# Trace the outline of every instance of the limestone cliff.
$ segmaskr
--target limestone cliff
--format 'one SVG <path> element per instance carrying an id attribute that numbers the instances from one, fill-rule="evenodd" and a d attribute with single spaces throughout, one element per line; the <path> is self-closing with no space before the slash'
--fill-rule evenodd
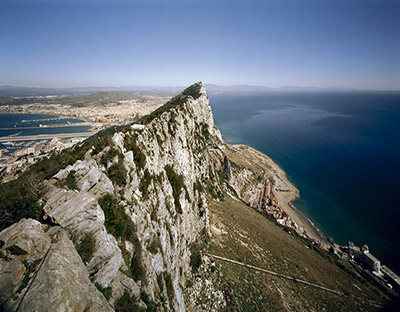
<path id="1" fill-rule="evenodd" d="M 220 133 L 214 125 L 212 113 L 204 87 L 200 82 L 187 89 L 137 124 L 117 129 L 93 138 L 80 147 L 74 147 L 83 156 L 57 172 L 53 177 L 45 182 L 46 190 L 40 201 L 43 207 L 42 223 L 31 219 L 23 219 L 0 233 L 1 254 L 0 265 L 0 306 L 9 311 L 22 310 L 27 306 L 32 311 L 41 311 L 50 305 L 56 310 L 74 311 L 99 310 L 107 311 L 127 304 L 141 308 L 185 311 L 185 302 L 183 292 L 187 279 L 191 277 L 191 245 L 207 235 L 209 221 L 206 195 L 221 198 L 224 166 L 223 144 Z"/>
<path id="2" fill-rule="evenodd" d="M 349 264 L 297 235 L 284 230 L 248 206 L 258 202 L 266 177 L 274 182 L 276 191 L 287 192 L 283 182 L 284 174 L 268 157 L 246 146 L 229 146 L 224 144 L 214 122 L 208 99 L 203 84 L 196 83 L 136 124 L 107 129 L 68 150 L 36 163 L 12 182 L 0 185 L 0 311 L 215 311 L 248 310 L 271 311 L 373 311 L 387 298 L 369 280 Z M 232 262 L 214 263 L 215 255 L 250 264 L 327 287 L 323 290 L 274 276 L 265 276 L 247 266 L 232 266 Z M 201 247 L 206 245 L 209 255 L 201 257 Z"/>

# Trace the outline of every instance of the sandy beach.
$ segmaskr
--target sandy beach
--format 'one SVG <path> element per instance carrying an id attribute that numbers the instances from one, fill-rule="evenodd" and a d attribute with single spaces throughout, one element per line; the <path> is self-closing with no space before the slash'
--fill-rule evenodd
<path id="1" fill-rule="evenodd" d="M 283 169 L 268 156 L 246 145 L 229 145 L 235 150 L 244 156 L 250 158 L 262 167 L 264 167 L 274 182 L 273 191 L 278 200 L 281 207 L 297 225 L 301 227 L 312 238 L 323 243 L 325 240 L 323 236 L 304 214 L 295 208 L 292 204 L 292 202 L 299 198 L 300 194 L 299 190 L 289 181 L 286 174 Z"/>

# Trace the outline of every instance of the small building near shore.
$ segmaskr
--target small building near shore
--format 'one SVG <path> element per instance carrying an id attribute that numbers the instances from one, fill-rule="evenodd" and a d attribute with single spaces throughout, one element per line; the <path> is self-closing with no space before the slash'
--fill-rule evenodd
<path id="1" fill-rule="evenodd" d="M 368 251 L 364 251 L 366 252 L 363 252 L 360 258 L 361 261 L 365 264 L 372 270 L 378 272 L 380 271 L 381 267 L 381 265 L 380 260 L 379 260 L 375 257 Z"/>
<path id="2" fill-rule="evenodd" d="M 400 277 L 386 266 L 387 265 L 383 265 L 381 268 L 381 272 L 383 273 L 384 277 L 388 279 L 391 283 L 393 283 L 395 287 L 400 287 Z"/>

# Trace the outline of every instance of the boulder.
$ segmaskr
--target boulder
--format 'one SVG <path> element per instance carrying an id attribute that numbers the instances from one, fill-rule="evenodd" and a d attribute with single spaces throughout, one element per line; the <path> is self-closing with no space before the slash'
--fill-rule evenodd
<path id="1" fill-rule="evenodd" d="M 68 233 L 59 227 L 52 227 L 46 232 L 48 226 L 32 219 L 21 219 L 18 223 L 14 224 L 0 233 L 1 252 L 0 265 L 0 311 L 11 311 L 114 311 L 105 298 L 92 283 L 89 278 L 89 271 L 83 263 L 72 242 L 68 237 Z"/>
<path id="2" fill-rule="evenodd" d="M 38 271 L 27 288 L 27 292 L 21 297 L 18 306 L 18 310 L 23 311 L 99 311 L 114 311 L 105 298 L 89 280 L 89 273 L 82 261 L 67 233 L 57 226 L 49 230 L 49 234 L 53 242 L 47 255 L 43 260 Z"/>

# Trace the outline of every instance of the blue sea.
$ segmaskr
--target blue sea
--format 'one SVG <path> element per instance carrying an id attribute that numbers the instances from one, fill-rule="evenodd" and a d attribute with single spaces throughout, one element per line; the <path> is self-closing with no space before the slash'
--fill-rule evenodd
<path id="1" fill-rule="evenodd" d="M 4 137 L 12 135 L 23 136 L 46 134 L 69 133 L 74 133 L 90 131 L 90 126 L 73 126 L 74 123 L 85 122 L 82 120 L 73 118 L 59 119 L 59 116 L 54 115 L 32 114 L 0 114 L 0 137 Z M 26 142 L 19 142 L 14 147 L 0 142 L 0 149 L 6 151 L 4 154 L 10 153 L 26 144 Z M 64 127 L 44 128 L 46 127 L 39 128 L 39 125 L 46 125 L 67 124 L 68 121 L 72 126 Z M 12 141 L 12 136 L 9 140 Z"/>
<path id="2" fill-rule="evenodd" d="M 301 198 L 293 204 L 313 221 L 315 225 L 326 235 L 343 245 L 347 245 L 349 240 L 359 245 L 368 244 L 372 253 L 396 272 L 400 274 L 400 250 L 399 246 L 400 232 L 400 92 L 347 91 L 327 92 L 315 92 L 228 93 L 209 95 L 216 123 L 227 142 L 247 144 L 272 157 L 287 173 L 289 178 L 301 192 Z"/>

